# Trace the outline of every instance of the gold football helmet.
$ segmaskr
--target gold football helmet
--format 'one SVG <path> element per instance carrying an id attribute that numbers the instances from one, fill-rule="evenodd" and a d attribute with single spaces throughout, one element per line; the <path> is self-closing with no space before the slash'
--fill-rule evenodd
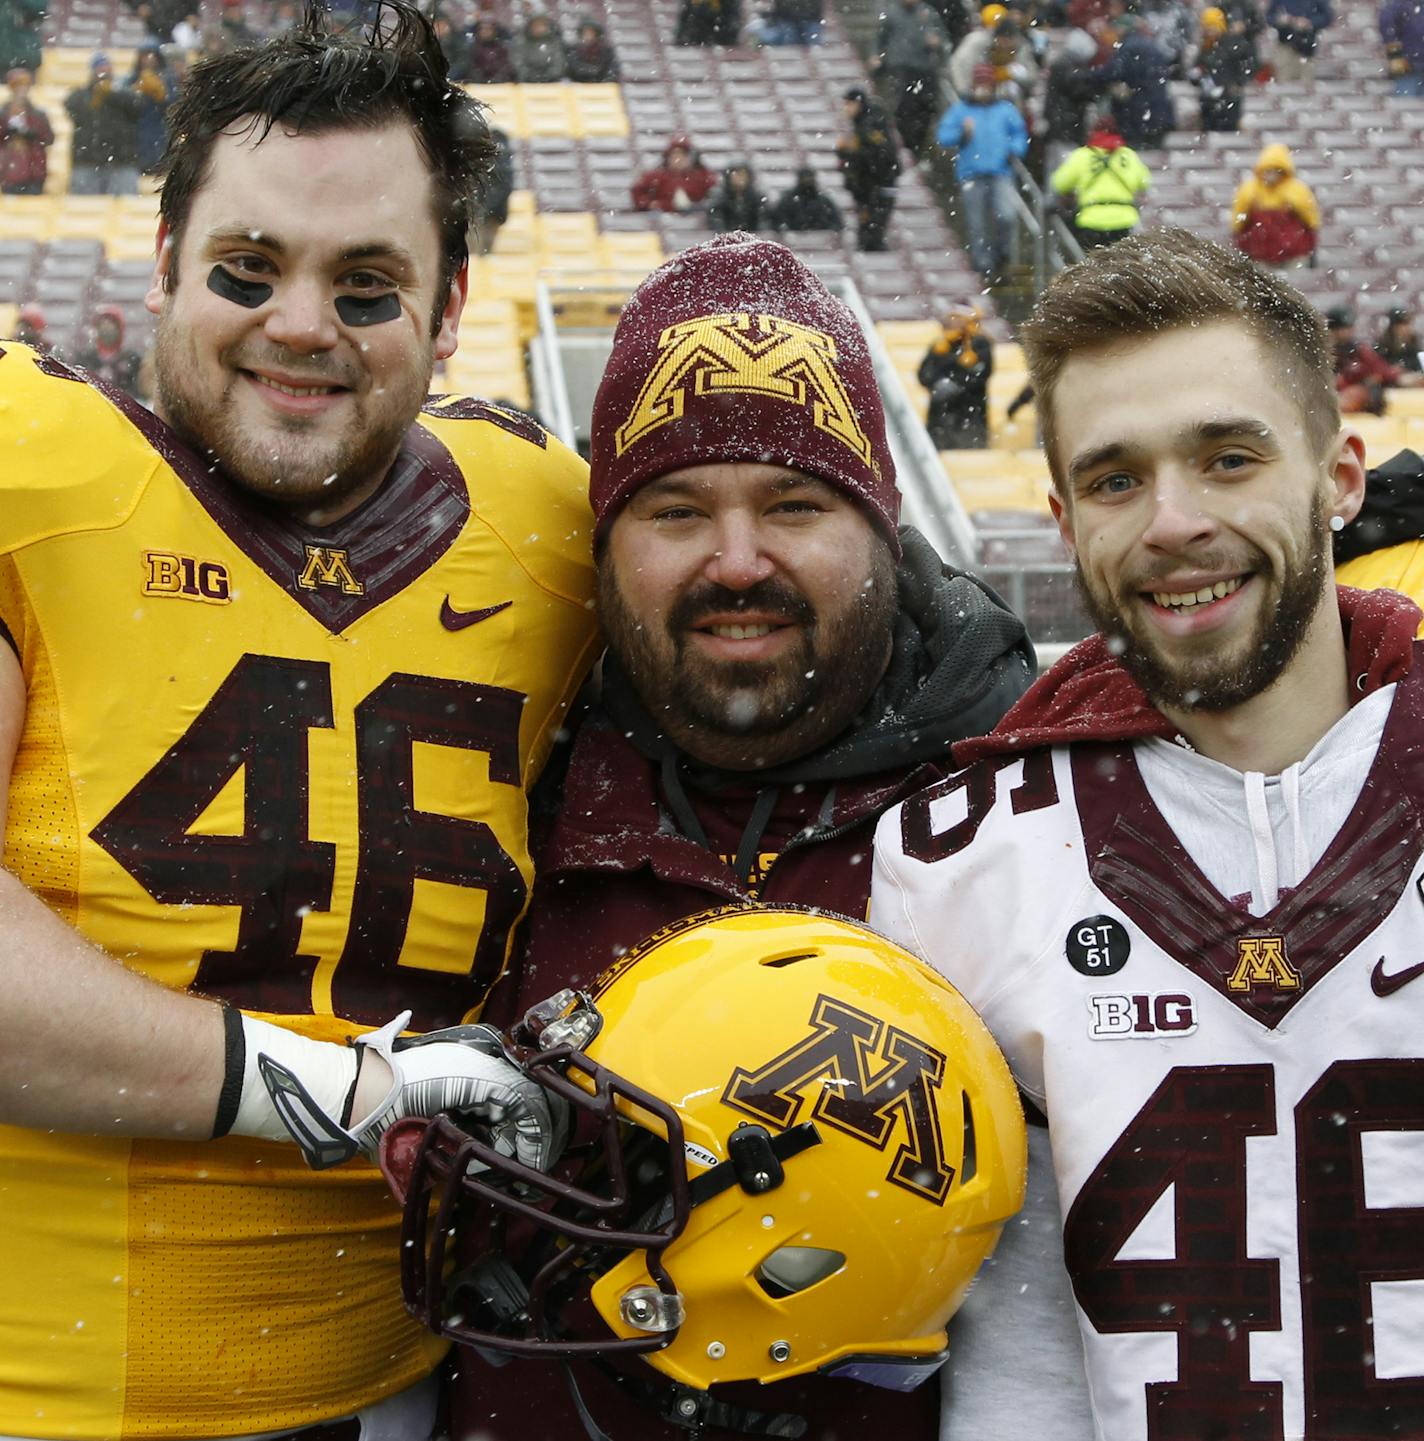
<path id="1" fill-rule="evenodd" d="M 496 1353 L 571 1357 L 636 1352 L 688 1398 L 719 1382 L 775 1380 L 819 1371 L 908 1390 L 945 1360 L 945 1326 L 1023 1195 L 1027 1146 L 1021 1107 L 1006 1063 L 976 1012 L 933 970 L 864 927 L 802 910 L 748 907 L 708 913 L 665 928 L 617 962 L 586 995 L 566 992 L 528 1013 L 509 1054 L 573 1108 L 576 1141 L 552 1175 L 518 1165 L 452 1116 L 392 1139 L 386 1171 L 406 1199 L 403 1279 L 409 1308 L 443 1335 Z M 451 1275 L 454 1233 L 475 1264 Z"/>

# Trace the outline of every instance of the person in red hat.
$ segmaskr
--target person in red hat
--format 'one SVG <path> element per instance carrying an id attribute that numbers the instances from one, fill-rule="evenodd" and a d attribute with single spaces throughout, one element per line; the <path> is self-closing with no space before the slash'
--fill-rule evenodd
<path id="1" fill-rule="evenodd" d="M 44 354 L 49 354 L 53 347 L 46 334 L 47 319 L 43 310 L 39 304 L 31 302 L 21 305 L 18 311 L 14 339 Z"/>
<path id="2" fill-rule="evenodd" d="M 994 67 L 987 64 L 975 66 L 971 91 L 948 109 L 940 121 L 936 138 L 940 147 L 956 150 L 955 167 L 971 263 L 989 281 L 999 276 L 1006 261 L 1016 193 L 1012 165 L 1027 153 L 1028 131 L 1016 103 L 999 95 Z"/>
<path id="3" fill-rule="evenodd" d="M 544 793 L 545 825 L 521 966 L 491 1000 L 496 1019 L 512 1018 L 559 989 L 587 985 L 612 960 L 659 927 L 708 908 L 756 899 L 863 916 L 868 896 L 868 845 L 879 813 L 938 774 L 950 740 L 989 728 L 1033 676 L 1033 654 L 1021 623 L 976 579 L 946 567 L 917 531 L 900 526 L 895 471 L 867 343 L 850 311 L 784 246 L 735 231 L 689 249 L 658 268 L 628 300 L 592 413 L 590 482 L 600 614 L 608 644 L 600 684 L 570 744 L 562 786 Z M 935 1441 L 939 1434 L 939 1383 L 900 1394 L 857 1381 L 817 1378 L 718 1389 L 724 1420 L 697 1433 L 705 1441 L 732 1441 L 754 1414 L 804 1418 L 807 1437 L 864 1436 L 883 1426 L 901 1441 Z M 458 1353 L 452 1435 L 519 1441 L 529 1436 L 530 1366 L 494 1367 L 468 1350 Z M 622 1383 L 586 1361 L 568 1367 L 588 1415 L 611 1436 L 670 1441 L 689 1435 L 646 1406 L 657 1372 L 633 1357 Z M 540 1436 L 583 1436 L 579 1405 L 554 1371 L 539 1389 Z"/>
<path id="4" fill-rule="evenodd" d="M 1125 144 L 1115 122 L 1104 118 L 1094 128 L 1083 145 L 1071 153 L 1052 174 L 1050 183 L 1054 192 L 1064 201 L 1072 203 L 1074 232 L 1085 250 L 1109 244 L 1132 232 L 1140 222 L 1137 200 L 1150 187 L 1151 173 L 1136 151 Z"/>
<path id="5" fill-rule="evenodd" d="M 717 174 L 703 164 L 701 157 L 687 137 L 678 135 L 671 138 L 664 149 L 661 165 L 642 174 L 632 185 L 631 195 L 634 208 L 641 211 L 656 210 L 675 213 L 686 212 L 703 206 L 717 183 Z"/>

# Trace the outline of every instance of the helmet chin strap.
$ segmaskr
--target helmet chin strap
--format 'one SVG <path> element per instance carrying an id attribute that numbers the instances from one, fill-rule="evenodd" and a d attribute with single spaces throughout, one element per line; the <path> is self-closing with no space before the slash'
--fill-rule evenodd
<path id="1" fill-rule="evenodd" d="M 670 1382 L 646 1381 L 632 1377 L 595 1358 L 592 1363 L 637 1401 L 657 1412 L 662 1419 L 687 1431 L 695 1441 L 710 1426 L 748 1436 L 799 1438 L 806 1434 L 807 1424 L 804 1418 L 792 1413 L 761 1412 L 727 1403 L 712 1397 L 710 1393 Z M 561 1363 L 576 1409 L 590 1441 L 614 1441 L 594 1420 L 584 1400 L 572 1365 L 566 1361 Z"/>

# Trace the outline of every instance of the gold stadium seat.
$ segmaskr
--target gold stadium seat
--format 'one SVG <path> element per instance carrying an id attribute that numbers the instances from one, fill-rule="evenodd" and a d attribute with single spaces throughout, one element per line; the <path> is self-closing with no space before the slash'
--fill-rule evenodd
<path id="1" fill-rule="evenodd" d="M 1400 418 L 1424 418 L 1424 388 L 1416 389 L 1389 389 L 1386 394 L 1388 415 Z"/>
<path id="2" fill-rule="evenodd" d="M 580 134 L 585 137 L 623 137 L 631 133 L 620 87 L 615 84 L 579 84 L 572 87 L 574 103 L 579 113 Z"/>
<path id="3" fill-rule="evenodd" d="M 581 114 L 571 95 L 572 86 L 569 81 L 560 83 L 522 86 L 516 101 L 522 115 L 521 135 L 531 137 L 562 138 L 584 140 Z"/>
<path id="4" fill-rule="evenodd" d="M 17 327 L 18 315 L 18 305 L 14 303 L 0 303 L 0 338 L 7 338 L 13 336 Z"/>
<path id="5" fill-rule="evenodd" d="M 1003 510 L 1047 512 L 1045 495 L 1020 477 L 983 475 L 976 477 L 956 478 L 953 483 L 955 491 L 966 511 L 972 514 L 979 511 Z"/>
<path id="6" fill-rule="evenodd" d="M 535 217 L 535 226 L 540 238 L 541 249 L 547 252 L 566 251 L 588 255 L 598 252 L 598 229 L 595 216 L 589 212 L 550 212 Z"/>
<path id="7" fill-rule="evenodd" d="M 1407 418 L 1392 415 L 1376 416 L 1365 414 L 1343 416 L 1344 423 L 1359 432 L 1364 437 L 1367 462 L 1372 465 L 1378 464 L 1406 446 Z"/>
<path id="8" fill-rule="evenodd" d="M 661 239 L 656 231 L 607 232 L 601 236 L 600 247 L 606 259 L 611 263 L 630 263 L 646 261 L 652 269 L 666 258 Z"/>

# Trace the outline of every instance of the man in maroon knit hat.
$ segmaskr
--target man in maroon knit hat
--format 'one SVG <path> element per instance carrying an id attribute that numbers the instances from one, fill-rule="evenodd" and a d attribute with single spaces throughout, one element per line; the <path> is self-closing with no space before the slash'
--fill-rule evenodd
<path id="1" fill-rule="evenodd" d="M 1413 638 L 1421 612 L 1400 595 L 1335 587 L 1329 536 L 1357 515 L 1366 485 L 1361 438 L 1340 426 L 1325 328 L 1305 298 L 1243 257 L 1177 230 L 1126 239 L 1059 275 L 1022 331 L 1054 485 L 1052 504 L 1100 633 L 1070 653 L 1021 700 L 991 736 L 955 748 L 962 770 L 885 817 L 877 833 L 872 920 L 942 970 L 995 1030 L 1023 1090 L 1046 1111 L 1098 1433 L 1122 1441 L 1159 1437 L 1324 1438 L 1424 1434 L 1424 1235 L 1419 1224 L 1424 1143 L 1424 663 Z"/>
<path id="2" fill-rule="evenodd" d="M 598 693 L 574 737 L 561 790 L 544 796 L 547 812 L 521 974 L 492 1004 L 505 1020 L 564 987 L 583 985 L 659 926 L 710 908 L 752 900 L 810 905 L 863 919 L 867 903 L 874 820 L 889 805 L 942 775 L 950 741 L 989 730 L 1032 679 L 1033 655 L 1021 623 L 973 578 L 946 568 L 916 531 L 898 527 L 899 498 L 869 351 L 853 316 L 787 248 L 737 232 L 688 250 L 658 269 L 627 302 L 593 411 L 591 473 L 601 615 L 609 645 Z M 729 1423 L 696 1431 L 704 1441 L 727 1441 L 769 1414 L 805 1418 L 808 1438 L 861 1437 L 884 1425 L 901 1441 L 938 1441 L 939 1386 L 898 1393 L 854 1381 L 817 1379 L 715 1389 Z M 453 1435 L 492 1441 L 580 1437 L 586 1429 L 558 1370 L 516 1363 L 497 1369 L 468 1350 L 457 1355 Z M 691 1433 L 657 1414 L 596 1365 L 569 1368 L 590 1417 L 616 1441 L 674 1441 Z M 636 1357 L 627 1363 L 635 1388 L 657 1374 Z M 530 1381 L 539 1384 L 538 1415 L 531 1417 Z"/>

